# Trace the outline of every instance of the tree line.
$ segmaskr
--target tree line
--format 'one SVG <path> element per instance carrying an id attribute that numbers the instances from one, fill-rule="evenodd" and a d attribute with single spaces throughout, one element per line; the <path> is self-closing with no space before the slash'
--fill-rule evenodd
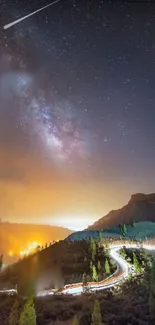
<path id="1" fill-rule="evenodd" d="M 109 276 L 111 273 L 109 261 L 109 244 L 107 240 L 106 239 L 105 247 L 105 251 L 103 251 L 101 252 L 105 254 L 105 261 L 104 266 L 102 266 L 100 260 L 97 260 L 97 254 L 101 247 L 103 249 L 100 245 L 102 242 L 102 235 L 100 232 L 99 240 L 95 240 L 92 238 L 91 237 L 88 241 L 88 249 L 90 258 L 89 261 L 87 260 L 86 256 L 84 259 L 84 263 L 88 263 L 89 262 L 90 265 L 89 264 L 90 273 L 92 281 L 96 282 L 101 280 L 101 276 L 104 271 L 107 276 Z M 86 273 L 84 273 L 82 278 L 83 286 L 86 289 L 85 287 L 87 286 L 87 277 Z"/>

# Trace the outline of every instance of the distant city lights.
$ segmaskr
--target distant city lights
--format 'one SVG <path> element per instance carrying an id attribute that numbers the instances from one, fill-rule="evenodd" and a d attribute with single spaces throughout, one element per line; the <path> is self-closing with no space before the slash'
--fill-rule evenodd
<path id="1" fill-rule="evenodd" d="M 27 247 L 23 249 L 23 248 L 18 250 L 16 249 L 15 251 L 11 250 L 8 252 L 8 256 L 12 257 L 11 258 L 15 257 L 13 258 L 19 258 L 17 257 L 24 258 L 22 257 L 27 256 L 43 249 L 48 247 L 53 244 L 60 241 L 60 239 L 55 239 L 57 240 L 51 240 L 51 242 L 44 243 L 44 245 L 41 245 L 43 244 L 36 241 L 31 242 L 27 244 Z"/>
<path id="2" fill-rule="evenodd" d="M 40 247 L 40 244 L 37 242 L 33 242 L 29 244 L 28 245 L 28 246 L 26 250 L 21 250 L 19 255 L 22 257 L 23 256 L 28 255 L 36 251 L 37 247 Z"/>

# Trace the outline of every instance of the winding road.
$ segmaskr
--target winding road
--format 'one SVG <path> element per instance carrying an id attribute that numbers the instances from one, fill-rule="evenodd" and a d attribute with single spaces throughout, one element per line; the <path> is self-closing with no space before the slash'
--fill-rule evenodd
<path id="1" fill-rule="evenodd" d="M 134 248 L 139 249 L 143 248 L 147 250 L 155 250 L 155 245 L 151 245 L 143 244 L 141 246 L 137 244 L 118 244 L 116 245 L 110 245 L 109 250 L 110 248 L 110 254 L 111 258 L 115 261 L 117 265 L 117 269 L 114 274 L 104 280 L 103 280 L 99 282 L 88 282 L 85 288 L 89 290 L 90 291 L 96 291 L 106 289 L 112 287 L 119 284 L 122 280 L 128 277 L 129 273 L 133 273 L 133 267 L 128 263 L 119 255 L 118 251 L 123 247 L 134 249 Z M 70 284 L 66 285 L 61 289 L 57 290 L 53 289 L 43 291 L 37 294 L 37 296 L 44 296 L 56 294 L 64 294 L 79 295 L 84 292 L 83 291 L 84 288 L 83 283 L 78 283 L 74 284 Z M 18 292 L 14 289 L 10 289 L 12 290 L 0 290 L 0 293 L 16 294 Z"/>

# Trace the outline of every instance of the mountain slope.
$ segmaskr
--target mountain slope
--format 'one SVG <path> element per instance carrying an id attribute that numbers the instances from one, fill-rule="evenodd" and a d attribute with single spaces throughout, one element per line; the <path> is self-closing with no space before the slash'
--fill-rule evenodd
<path id="1" fill-rule="evenodd" d="M 118 239 L 122 238 L 132 240 L 140 241 L 149 240 L 154 241 L 155 239 L 155 222 L 145 221 L 141 221 L 143 222 L 134 223 L 133 225 L 129 224 L 126 227 L 126 233 L 122 235 L 122 230 L 120 226 L 113 227 L 104 229 L 101 232 L 97 230 L 88 230 L 76 232 L 69 235 L 68 240 L 69 241 L 73 242 L 74 241 L 87 240 L 91 238 L 97 239 L 101 235 L 103 239 L 106 238 L 113 238 Z"/>
<path id="2" fill-rule="evenodd" d="M 146 194 L 139 193 L 131 196 L 131 198 L 127 205 L 126 205 L 120 209 L 112 211 L 111 211 L 105 216 L 100 219 L 92 225 L 87 228 L 86 230 L 97 230 L 104 229 L 117 226 L 117 225 L 122 224 L 129 224 L 133 222 L 150 221 L 155 222 L 155 194 L 150 194 L 146 195 Z"/>

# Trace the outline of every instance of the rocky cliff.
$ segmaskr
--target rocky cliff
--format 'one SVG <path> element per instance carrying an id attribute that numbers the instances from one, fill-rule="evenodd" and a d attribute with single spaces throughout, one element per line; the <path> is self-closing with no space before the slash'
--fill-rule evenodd
<path id="1" fill-rule="evenodd" d="M 111 211 L 105 216 L 100 219 L 92 225 L 87 228 L 87 230 L 98 230 L 116 226 L 120 224 L 129 224 L 135 221 L 135 222 L 146 221 L 150 221 L 155 222 L 155 194 L 148 194 L 139 193 L 132 195 L 127 205 L 126 205 L 120 209 Z"/>

